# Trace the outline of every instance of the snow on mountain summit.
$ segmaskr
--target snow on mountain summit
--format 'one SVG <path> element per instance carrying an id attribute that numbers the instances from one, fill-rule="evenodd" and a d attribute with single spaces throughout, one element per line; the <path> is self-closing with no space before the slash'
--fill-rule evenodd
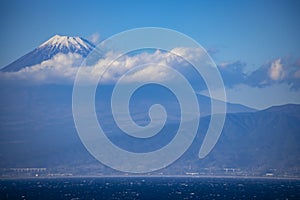
<path id="1" fill-rule="evenodd" d="M 90 51 L 94 48 L 94 45 L 82 38 L 78 37 L 63 36 L 55 35 L 47 41 L 38 47 L 40 48 L 44 48 L 42 47 L 50 46 L 54 48 L 62 49 L 65 48 L 74 49 Z"/>
<path id="2" fill-rule="evenodd" d="M 79 37 L 75 37 L 55 35 L 51 38 L 32 51 L 18 59 L 12 63 L 3 68 L 1 71 L 8 72 L 13 72 L 18 71 L 26 67 L 27 67 L 42 63 L 43 61 L 48 60 L 52 58 L 59 53 L 66 54 L 71 53 L 75 53 L 79 54 L 83 57 L 85 57 L 96 47 L 86 39 Z"/>

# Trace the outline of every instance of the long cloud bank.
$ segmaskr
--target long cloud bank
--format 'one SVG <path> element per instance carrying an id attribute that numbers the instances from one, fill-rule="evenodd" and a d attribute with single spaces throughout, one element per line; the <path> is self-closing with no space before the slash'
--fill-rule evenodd
<path id="1" fill-rule="evenodd" d="M 177 69 L 181 73 L 188 76 L 193 76 L 193 71 L 187 62 L 176 54 L 181 56 L 190 60 L 199 61 L 204 57 L 205 52 L 199 49 L 181 48 L 175 48 L 170 52 L 166 52 L 158 50 L 153 52 L 146 52 L 123 56 L 113 62 L 112 59 L 115 55 L 111 52 L 105 55 L 92 66 L 81 66 L 86 80 L 97 80 L 101 74 L 103 83 L 115 83 L 125 73 L 129 70 L 133 69 L 138 66 L 148 65 L 132 73 L 126 77 L 126 81 L 141 81 L 146 79 L 154 81 L 157 80 L 176 81 L 174 77 L 170 76 L 169 70 L 160 66 L 168 66 Z M 222 63 L 218 64 L 218 68 L 222 76 L 225 86 L 230 88 L 236 85 L 244 84 L 253 87 L 264 87 L 276 84 L 284 83 L 289 85 L 291 89 L 298 90 L 300 87 L 300 60 L 296 60 L 285 58 L 279 58 L 263 65 L 253 72 L 247 73 L 244 72 L 246 64 L 240 61 L 228 63 Z M 80 65 L 84 59 L 80 54 L 56 54 L 53 58 L 36 65 L 27 67 L 17 72 L 0 72 L 0 81 L 25 81 L 40 84 L 49 83 L 72 84 L 75 78 Z"/>

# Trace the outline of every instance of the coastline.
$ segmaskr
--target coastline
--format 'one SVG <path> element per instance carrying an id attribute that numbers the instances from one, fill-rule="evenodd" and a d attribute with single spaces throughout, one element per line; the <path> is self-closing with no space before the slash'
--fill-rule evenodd
<path id="1" fill-rule="evenodd" d="M 109 179 L 126 178 L 130 179 L 139 178 L 146 179 L 150 178 L 154 178 L 173 179 L 171 178 L 179 179 L 183 178 L 184 179 L 189 179 L 187 178 L 196 179 L 239 179 L 244 180 L 242 179 L 248 180 L 252 179 L 257 180 L 257 179 L 262 180 L 287 180 L 300 181 L 300 177 L 279 177 L 271 176 L 273 177 L 261 176 L 224 176 L 218 175 L 214 176 L 208 175 L 100 175 L 102 176 L 96 175 L 87 175 L 79 176 L 81 175 L 77 175 L 73 176 L 45 176 L 33 177 L 35 176 L 29 177 L 0 177 L 0 180 L 23 180 L 28 179 L 32 180 L 53 179 L 82 179 L 86 178 L 91 179 Z"/>

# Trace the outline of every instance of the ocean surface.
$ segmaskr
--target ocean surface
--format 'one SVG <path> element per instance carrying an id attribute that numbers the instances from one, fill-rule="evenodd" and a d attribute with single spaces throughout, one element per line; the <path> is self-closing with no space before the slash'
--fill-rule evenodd
<path id="1" fill-rule="evenodd" d="M 112 178 L 47 178 L 25 179 L 12 179 L 0 180 L 0 184 L 1 192 L 0 199 L 35 199 L 52 200 L 67 199 L 71 200 L 86 199 L 101 199 L 105 200 L 114 199 L 156 199 L 160 200 L 169 199 L 236 199 L 282 199 L 286 200 L 295 199 L 300 200 L 300 180 L 273 179 L 235 178 L 186 178 L 158 177 L 120 177 Z"/>

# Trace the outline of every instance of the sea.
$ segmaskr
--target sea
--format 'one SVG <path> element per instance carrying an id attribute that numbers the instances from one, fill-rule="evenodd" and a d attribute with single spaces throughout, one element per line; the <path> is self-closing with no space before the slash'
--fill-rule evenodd
<path id="1" fill-rule="evenodd" d="M 135 200 L 163 200 L 167 199 L 174 200 L 205 199 L 265 199 L 282 200 L 300 199 L 300 180 L 290 179 L 238 178 L 219 178 L 175 177 L 90 177 L 79 177 L 75 178 L 52 178 L 0 179 L 0 192 L 0 200 L 11 199 L 25 199 L 58 200 L 62 199 L 75 200 L 83 199 L 96 200 L 118 200 L 122 199 Z"/>

